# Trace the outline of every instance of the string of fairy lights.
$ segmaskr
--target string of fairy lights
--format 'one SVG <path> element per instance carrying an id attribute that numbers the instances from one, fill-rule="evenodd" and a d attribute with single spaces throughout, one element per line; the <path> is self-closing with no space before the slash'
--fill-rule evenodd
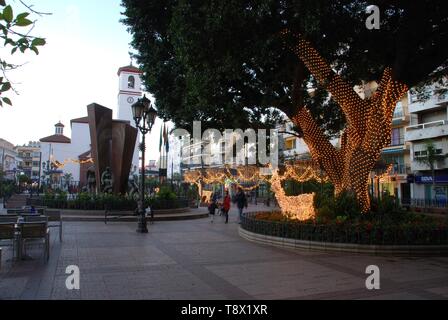
<path id="1" fill-rule="evenodd" d="M 95 161 L 91 158 L 83 160 L 69 159 L 65 159 L 62 163 L 57 160 L 51 160 L 51 163 L 53 167 L 57 169 L 61 169 L 65 167 L 68 164 L 85 164 L 89 163 L 93 164 L 94 162 Z"/>
<path id="2" fill-rule="evenodd" d="M 393 78 L 392 68 L 385 68 L 382 78 L 376 91 L 372 96 L 362 99 L 347 82 L 342 79 L 319 54 L 313 46 L 300 35 L 293 35 L 297 40 L 297 45 L 290 48 L 305 65 L 318 82 L 324 85 L 333 98 L 340 106 L 347 120 L 347 127 L 342 135 L 340 149 L 336 149 L 328 140 L 323 131 L 315 122 L 306 106 L 298 106 L 298 113 L 290 120 L 302 129 L 304 142 L 308 145 L 313 160 L 322 165 L 330 181 L 334 184 L 336 195 L 345 190 L 354 190 L 363 213 L 370 209 L 370 199 L 368 190 L 370 173 L 380 156 L 382 149 L 390 144 L 393 114 L 395 107 L 399 100 L 407 91 L 408 87 Z M 287 29 L 281 32 L 283 36 L 291 34 Z"/>
<path id="3" fill-rule="evenodd" d="M 228 167 L 222 168 L 215 168 L 192 170 L 185 172 L 184 176 L 184 180 L 186 183 L 195 184 L 200 188 L 202 183 L 209 184 L 233 184 L 237 187 L 245 191 L 251 191 L 259 188 L 262 183 L 266 182 L 272 184 L 272 175 L 266 175 L 264 169 L 256 166 L 245 166 L 232 169 Z M 285 172 L 282 177 L 283 180 L 294 180 L 298 182 L 305 182 L 313 180 L 317 182 L 328 182 L 329 178 L 325 174 L 320 168 L 309 161 L 298 161 L 285 166 Z"/>

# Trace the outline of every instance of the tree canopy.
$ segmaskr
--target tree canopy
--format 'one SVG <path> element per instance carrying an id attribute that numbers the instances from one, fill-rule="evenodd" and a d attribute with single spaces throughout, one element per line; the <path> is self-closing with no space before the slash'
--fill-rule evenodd
<path id="1" fill-rule="evenodd" d="M 348 0 L 256 0 L 203 1 L 195 0 L 123 0 L 124 14 L 123 22 L 133 35 L 132 45 L 137 51 L 135 56 L 144 73 L 144 82 L 148 91 L 155 95 L 157 108 L 163 118 L 171 120 L 179 127 L 190 129 L 193 121 L 202 120 L 204 128 L 253 128 L 270 126 L 279 119 L 278 109 L 290 117 L 296 114 L 298 107 L 306 104 L 316 122 L 329 134 L 337 133 L 345 125 L 344 115 L 323 86 L 316 81 L 289 47 L 294 45 L 295 37 L 283 38 L 280 31 L 287 29 L 306 38 L 349 84 L 354 85 L 373 80 L 378 81 L 386 67 L 392 67 L 394 78 L 410 87 L 439 79 L 447 73 L 448 41 L 448 4 L 442 0 L 409 1 L 405 0 L 376 0 L 372 1 Z M 366 28 L 368 5 L 378 5 L 381 13 L 380 30 Z"/>

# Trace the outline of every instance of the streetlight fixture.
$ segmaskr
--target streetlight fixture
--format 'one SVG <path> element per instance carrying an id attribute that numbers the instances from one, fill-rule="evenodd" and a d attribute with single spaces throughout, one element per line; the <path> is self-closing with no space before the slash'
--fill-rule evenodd
<path id="1" fill-rule="evenodd" d="M 142 152 L 141 171 L 141 177 L 139 194 L 138 209 L 138 227 L 137 232 L 142 233 L 148 233 L 144 203 L 145 174 L 145 153 L 146 149 L 145 140 L 145 135 L 150 132 L 154 124 L 155 120 L 157 116 L 157 111 L 153 108 L 150 100 L 144 96 L 131 106 L 132 110 L 133 117 L 137 128 L 142 134 L 142 141 L 140 145 L 140 151 Z"/>

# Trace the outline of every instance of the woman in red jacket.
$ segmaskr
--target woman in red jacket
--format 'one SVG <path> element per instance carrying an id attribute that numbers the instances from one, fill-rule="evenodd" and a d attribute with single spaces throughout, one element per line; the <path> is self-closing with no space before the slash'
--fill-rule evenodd
<path id="1" fill-rule="evenodd" d="M 231 204 L 231 199 L 229 195 L 229 191 L 227 189 L 226 192 L 223 203 L 223 209 L 226 219 L 226 224 L 228 223 L 229 213 L 230 208 Z"/>

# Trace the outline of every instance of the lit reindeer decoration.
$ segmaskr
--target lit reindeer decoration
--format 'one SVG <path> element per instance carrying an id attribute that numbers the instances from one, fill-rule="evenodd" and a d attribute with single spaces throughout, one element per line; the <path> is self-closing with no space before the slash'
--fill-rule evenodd
<path id="1" fill-rule="evenodd" d="M 311 219 L 315 217 L 314 201 L 315 193 L 308 194 L 304 194 L 297 196 L 287 196 L 282 186 L 282 181 L 286 180 L 290 178 L 289 174 L 287 174 L 280 176 L 277 169 L 272 169 L 271 167 L 272 176 L 270 181 L 272 190 L 274 193 L 283 214 L 289 218 L 303 221 L 306 220 Z"/>

